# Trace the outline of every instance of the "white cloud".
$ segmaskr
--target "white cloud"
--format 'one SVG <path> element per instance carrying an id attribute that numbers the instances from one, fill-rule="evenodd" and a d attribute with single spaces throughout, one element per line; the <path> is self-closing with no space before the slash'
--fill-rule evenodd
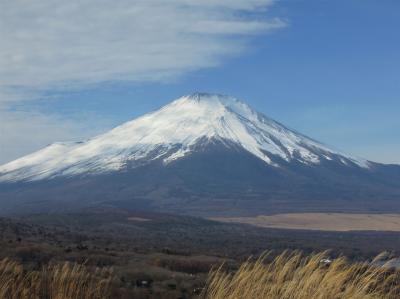
<path id="1" fill-rule="evenodd" d="M 0 165 L 14 159 L 37 150 L 55 141 L 73 141 L 82 140 L 101 132 L 102 128 L 111 126 L 105 119 L 91 115 L 86 115 L 76 116 L 72 119 L 66 119 L 60 116 L 54 115 L 47 115 L 38 112 L 20 111 L 20 110 L 11 112 L 0 108 Z"/>
<path id="2" fill-rule="evenodd" d="M 223 59 L 242 53 L 246 48 L 246 36 L 264 33 L 283 27 L 285 23 L 279 19 L 267 18 L 265 12 L 275 0 L 71 0 L 65 1 L 43 0 L 0 0 L 0 164 L 37 149 L 50 142 L 86 137 L 91 130 L 81 131 L 88 123 L 81 120 L 67 120 L 59 116 L 45 115 L 38 112 L 14 111 L 10 108 L 27 100 L 42 98 L 46 90 L 58 91 L 83 88 L 106 81 L 161 81 L 173 79 L 190 71 L 218 65 Z"/>
<path id="3" fill-rule="evenodd" d="M 259 14 L 274 2 L 270 0 L 120 0 L 115 1 L 103 0 L 73 0 L 65 1 L 43 0 L 30 1 L 26 0 L 17 0 L 9 1 L 1 0 L 0 17 L 0 88 L 3 94 L 0 101 L 13 99 L 4 95 L 4 89 L 18 88 L 19 92 L 52 88 L 78 88 L 88 84 L 112 80 L 130 80 L 134 81 L 155 80 L 164 80 L 192 70 L 218 65 L 222 58 L 242 52 L 245 47 L 244 36 L 270 31 L 285 26 L 284 22 L 278 19 L 268 19 Z"/>

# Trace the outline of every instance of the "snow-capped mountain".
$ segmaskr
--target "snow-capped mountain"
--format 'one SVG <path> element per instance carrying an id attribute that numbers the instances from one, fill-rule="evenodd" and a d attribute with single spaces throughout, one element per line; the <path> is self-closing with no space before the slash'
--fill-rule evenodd
<path id="1" fill-rule="evenodd" d="M 0 181 L 40 180 L 63 176 L 70 176 L 78 174 L 94 174 L 121 170 L 128 166 L 133 167 L 154 160 L 160 159 L 165 164 L 172 163 L 177 160 L 189 155 L 201 144 L 217 140 L 230 146 L 235 144 L 271 166 L 279 167 L 276 157 L 288 162 L 294 160 L 307 164 L 318 164 L 323 160 L 331 160 L 335 158 L 344 165 L 355 164 L 361 167 L 368 168 L 368 161 L 353 157 L 331 149 L 305 136 L 287 128 L 262 114 L 255 111 L 245 103 L 234 98 L 226 96 L 196 93 L 192 95 L 182 97 L 156 111 L 126 123 L 104 134 L 83 142 L 71 143 L 57 143 L 50 145 L 44 149 L 0 167 Z"/>
<path id="2" fill-rule="evenodd" d="M 0 214 L 28 212 L 44 212 L 97 207 L 117 207 L 198 215 L 240 215 L 307 211 L 400 212 L 400 166 L 379 164 L 342 153 L 286 127 L 249 107 L 246 103 L 227 96 L 198 93 L 182 97 L 159 109 L 113 129 L 106 133 L 82 142 L 72 143 L 55 143 L 37 152 L 14 161 L 0 167 Z"/>

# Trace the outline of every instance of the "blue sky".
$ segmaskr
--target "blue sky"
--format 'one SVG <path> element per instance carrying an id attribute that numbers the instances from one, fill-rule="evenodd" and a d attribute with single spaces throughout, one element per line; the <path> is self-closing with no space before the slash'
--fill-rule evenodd
<path id="1" fill-rule="evenodd" d="M 48 32 L 40 26 L 25 33 L 16 25 L 8 30 L 18 34 L 28 49 L 12 59 L 21 64 L 18 69 L 10 65 L 11 72 L 0 75 L 0 140 L 0 163 L 9 161 L 55 141 L 86 138 L 161 106 L 182 95 L 198 91 L 214 92 L 233 95 L 246 101 L 253 107 L 271 117 L 314 138 L 350 153 L 376 161 L 388 163 L 400 163 L 400 1 L 390 0 L 292 0 L 270 1 L 266 0 L 204 1 L 175 0 L 179 5 L 161 5 L 155 0 L 152 7 L 137 1 L 141 6 L 141 15 L 150 15 L 139 24 L 144 32 L 134 32 L 138 24 L 114 26 L 113 17 L 120 19 L 121 11 L 97 8 L 96 15 L 106 12 L 105 19 L 93 19 L 94 29 L 87 28 L 87 32 L 67 30 L 71 37 L 68 43 L 47 37 L 64 32 L 69 26 L 68 22 Z M 46 0 L 41 5 L 21 15 L 14 6 L 8 7 L 7 18 L 17 21 L 46 10 L 55 11 Z M 86 44 L 80 40 L 100 26 L 106 33 L 109 28 L 120 48 L 107 48 L 108 36 L 100 35 Z M 157 16 L 164 16 L 167 25 L 179 18 L 191 18 L 190 24 L 196 24 L 182 37 L 181 31 L 188 25 L 178 23 L 161 34 L 157 27 L 165 25 Z M 9 47 L 0 44 L 0 53 L 14 53 L 18 43 L 10 36 Z M 78 0 L 75 7 L 66 7 L 65 11 L 82 10 Z M 40 55 L 30 57 L 29 49 L 40 49 Z M 173 44 L 165 43 L 157 46 L 156 40 L 170 39 Z M 36 44 L 30 41 L 36 36 L 44 42 Z M 10 61 L 10 57 L 0 54 L 0 61 Z M 33 70 L 30 76 L 18 70 Z M 179 1 L 189 5 L 182 11 Z M 81 2 L 91 8 L 91 0 Z M 53 19 L 49 17 L 44 24 L 50 25 Z M 76 63 L 80 59 L 91 63 Z M 155 59 L 146 53 L 155 53 Z M 93 53 L 101 48 L 99 55 Z"/>

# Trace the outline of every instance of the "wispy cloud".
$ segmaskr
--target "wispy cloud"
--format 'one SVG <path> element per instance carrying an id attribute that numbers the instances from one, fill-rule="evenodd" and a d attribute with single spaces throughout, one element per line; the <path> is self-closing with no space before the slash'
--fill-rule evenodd
<path id="1" fill-rule="evenodd" d="M 273 0 L 135 0 L 120 0 L 116 1 L 96 0 L 78 0 L 62 1 L 42 0 L 32 1 L 16 0 L 2 2 L 0 13 L 0 89 L 2 93 L 0 101 L 18 100 L 25 91 L 30 96 L 33 91 L 52 88 L 76 88 L 104 81 L 117 80 L 145 81 L 150 80 L 165 80 L 189 71 L 217 65 L 225 57 L 241 53 L 246 47 L 244 36 L 262 33 L 286 26 L 281 19 L 268 19 L 260 13 L 273 4 Z"/>

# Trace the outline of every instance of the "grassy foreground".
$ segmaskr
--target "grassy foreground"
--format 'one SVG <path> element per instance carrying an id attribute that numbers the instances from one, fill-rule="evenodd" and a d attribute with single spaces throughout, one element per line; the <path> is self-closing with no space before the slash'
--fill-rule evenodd
<path id="1" fill-rule="evenodd" d="M 90 272 L 85 266 L 75 264 L 65 263 L 61 265 L 48 266 L 38 271 L 27 271 L 20 265 L 6 259 L 0 262 L 0 298 L 3 299 L 65 299 L 77 298 L 84 299 L 99 299 L 108 297 L 108 288 L 111 278 L 111 273 L 107 270 L 95 270 Z"/>
<path id="2" fill-rule="evenodd" d="M 326 258 L 326 253 L 322 253 L 305 256 L 297 252 L 285 252 L 279 256 L 272 258 L 267 254 L 256 260 L 249 260 L 241 265 L 237 271 L 233 273 L 224 272 L 224 265 L 210 273 L 208 280 L 200 297 L 204 299 L 349 299 L 400 299 L 400 271 L 384 267 L 375 266 L 370 263 L 351 263 L 345 258 L 339 258 L 329 262 Z M 25 270 L 22 265 L 4 258 L 0 263 L 0 299 L 64 299 L 77 298 L 84 299 L 117 298 L 111 295 L 113 274 L 109 269 L 90 268 L 83 265 L 68 263 L 51 265 L 38 270 Z M 145 298 L 140 296 L 128 298 Z"/>
<path id="3" fill-rule="evenodd" d="M 350 263 L 344 258 L 336 259 L 330 263 L 326 263 L 326 254 L 322 253 L 305 256 L 299 253 L 290 253 L 286 252 L 269 261 L 266 255 L 255 261 L 247 261 L 233 274 L 223 272 L 221 268 L 211 273 L 203 295 L 207 299 L 318 299 L 400 299 L 400 271 L 386 268 L 373 266 L 369 264 L 358 264 Z"/>

